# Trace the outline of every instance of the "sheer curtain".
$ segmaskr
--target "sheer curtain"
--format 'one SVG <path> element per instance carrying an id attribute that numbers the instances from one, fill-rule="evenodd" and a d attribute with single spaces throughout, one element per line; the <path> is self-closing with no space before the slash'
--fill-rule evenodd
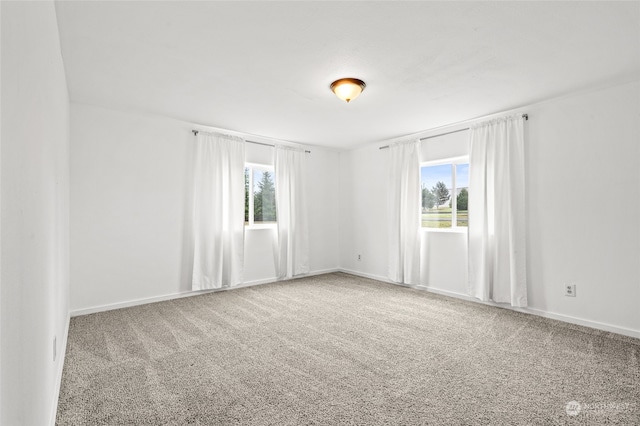
<path id="1" fill-rule="evenodd" d="M 212 289 L 233 286 L 242 282 L 244 250 L 244 174 L 245 142 L 240 138 L 225 135 L 199 132 L 197 136 L 194 172 L 193 232 L 194 250 L 192 290 Z"/>
<path id="2" fill-rule="evenodd" d="M 520 115 L 492 120 L 473 126 L 470 132 L 470 152 L 468 245 L 469 255 L 469 294 L 481 300 L 508 303 L 517 307 L 527 307 L 524 190 L 524 118 Z"/>
<path id="3" fill-rule="evenodd" d="M 309 272 L 308 235 L 308 225 L 306 201 L 306 157 L 304 149 L 276 146 L 275 153 L 276 201 L 277 227 L 276 272 L 278 279 L 288 278 Z"/>
<path id="4" fill-rule="evenodd" d="M 409 142 L 390 144 L 389 149 L 390 160 L 389 175 L 389 226 L 388 230 L 389 246 L 389 266 L 388 275 L 389 279 L 395 282 L 416 285 L 420 282 L 420 220 L 421 198 L 419 148 L 420 142 L 417 140 Z"/>

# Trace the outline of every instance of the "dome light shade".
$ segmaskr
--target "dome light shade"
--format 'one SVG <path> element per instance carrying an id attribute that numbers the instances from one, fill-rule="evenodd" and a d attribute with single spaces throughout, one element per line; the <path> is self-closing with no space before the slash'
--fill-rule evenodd
<path id="1" fill-rule="evenodd" d="M 361 80 L 353 78 L 344 78 L 334 81 L 330 86 L 331 90 L 335 93 L 338 98 L 344 100 L 348 103 L 352 100 L 359 96 L 366 86 L 366 84 Z"/>

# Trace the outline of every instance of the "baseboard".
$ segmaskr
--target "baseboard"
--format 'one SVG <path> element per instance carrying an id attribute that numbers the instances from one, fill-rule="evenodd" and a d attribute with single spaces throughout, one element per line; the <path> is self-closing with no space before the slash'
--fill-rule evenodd
<path id="1" fill-rule="evenodd" d="M 476 303 L 512 310 L 582 326 L 623 335 L 636 338 L 640 338 L 640 331 L 595 321 L 542 310 L 535 308 L 519 308 L 493 302 L 484 302 L 465 294 L 451 291 L 429 286 L 416 286 L 398 283 L 393 282 L 387 278 L 342 268 L 340 271 L 342 272 L 404 287 L 412 288 Z"/>
<path id="2" fill-rule="evenodd" d="M 62 376 L 64 367 L 70 322 L 70 315 L 67 315 L 66 322 L 59 352 L 59 356 L 55 382 L 55 386 L 51 411 L 49 425 L 55 426 L 60 392 L 61 388 Z"/>
<path id="3" fill-rule="evenodd" d="M 328 268 L 330 269 L 319 270 L 311 272 L 302 276 L 296 277 L 294 279 L 312 276 L 327 274 L 332 273 L 338 272 L 341 270 L 338 268 Z"/>
<path id="4" fill-rule="evenodd" d="M 146 304 L 159 302 L 204 294 L 213 292 L 226 291 L 236 289 L 249 287 L 271 283 L 279 281 L 276 277 L 272 277 L 264 279 L 249 281 L 235 287 L 218 289 L 195 291 L 188 291 L 131 300 L 72 310 L 70 314 L 71 317 L 86 315 L 101 312 Z M 297 276 L 291 279 L 295 279 L 329 273 L 338 272 L 336 267 L 331 269 L 319 270 L 302 275 Z"/>
<path id="5" fill-rule="evenodd" d="M 626 328 L 605 323 L 598 322 L 581 318 L 554 313 L 531 308 L 527 308 L 526 312 L 543 317 L 574 324 L 605 331 L 623 335 L 640 339 L 640 331 Z"/>
<path id="6" fill-rule="evenodd" d="M 344 268 L 340 268 L 339 271 L 340 272 L 346 273 L 352 275 L 358 276 L 375 280 L 384 282 L 403 286 L 407 286 L 408 285 L 395 283 L 385 277 L 353 270 Z"/>
<path id="7" fill-rule="evenodd" d="M 579 325 L 636 338 L 640 338 L 640 331 L 576 317 L 546 311 L 534 308 L 517 308 L 492 302 L 483 302 L 465 294 L 460 293 L 429 286 L 413 286 L 394 282 L 385 277 L 344 268 L 333 268 L 323 270 L 319 270 L 294 278 L 299 278 L 336 272 L 343 272 L 349 274 L 405 287 L 413 288 L 477 303 L 508 309 Z M 80 309 L 71 311 L 70 316 L 72 317 L 145 304 L 193 296 L 213 292 L 230 290 L 229 288 L 199 291 L 190 291 L 138 299 Z M 264 279 L 249 281 L 230 289 L 249 287 L 272 283 L 278 280 L 274 277 Z M 66 346 L 66 335 L 65 337 L 65 348 Z"/>

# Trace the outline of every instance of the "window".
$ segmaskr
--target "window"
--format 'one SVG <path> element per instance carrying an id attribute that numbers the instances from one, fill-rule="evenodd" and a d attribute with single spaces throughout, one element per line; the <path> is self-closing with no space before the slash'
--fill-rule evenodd
<path id="1" fill-rule="evenodd" d="M 422 208 L 422 228 L 439 228 L 460 229 L 468 227 L 468 194 L 469 166 L 467 156 L 438 162 L 424 163 L 421 168 Z"/>
<path id="2" fill-rule="evenodd" d="M 275 178 L 273 168 L 266 166 L 249 164 L 245 166 L 245 224 L 250 226 L 259 225 L 276 224 L 275 184 Z"/>

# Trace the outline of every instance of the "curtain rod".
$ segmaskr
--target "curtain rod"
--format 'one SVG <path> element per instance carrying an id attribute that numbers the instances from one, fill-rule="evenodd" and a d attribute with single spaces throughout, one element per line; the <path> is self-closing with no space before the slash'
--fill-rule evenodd
<path id="1" fill-rule="evenodd" d="M 470 127 L 466 127 L 466 128 L 459 129 L 439 134 L 425 137 L 420 139 L 420 141 L 423 141 L 429 139 L 460 132 L 465 131 L 470 129 Z M 523 118 L 528 121 L 528 114 L 522 114 L 522 118 Z M 386 146 L 379 147 L 379 149 L 388 149 L 390 145 L 384 145 Z"/>
<path id="2" fill-rule="evenodd" d="M 272 147 L 276 147 L 274 146 L 276 145 L 264 143 L 260 142 L 245 140 L 245 142 L 254 144 Z M 192 130 L 194 136 L 198 136 L 196 135 L 200 132 L 197 130 Z M 311 153 L 311 151 L 307 150 L 305 150 L 305 153 Z"/>

